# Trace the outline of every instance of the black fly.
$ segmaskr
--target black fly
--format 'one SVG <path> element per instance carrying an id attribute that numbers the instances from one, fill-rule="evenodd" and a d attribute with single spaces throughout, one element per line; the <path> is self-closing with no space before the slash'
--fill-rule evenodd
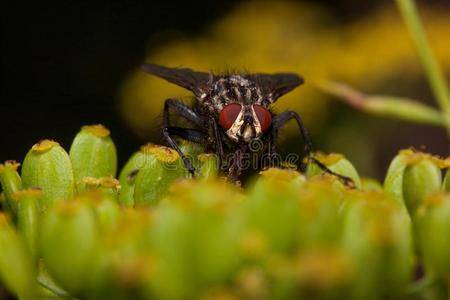
<path id="1" fill-rule="evenodd" d="M 211 146 L 218 156 L 222 170 L 225 169 L 228 176 L 231 180 L 238 180 L 243 170 L 245 153 L 249 151 L 249 144 L 259 140 L 264 147 L 263 151 L 270 157 L 276 153 L 275 146 L 278 130 L 292 119 L 297 123 L 304 140 L 307 161 L 317 164 L 323 171 L 335 175 L 348 185 L 352 185 L 351 179 L 341 175 L 335 174 L 313 156 L 313 146 L 307 130 L 298 114 L 293 111 L 287 111 L 277 114 L 273 113 L 269 107 L 280 97 L 303 83 L 303 79 L 296 74 L 290 73 L 229 75 L 221 76 L 208 73 L 194 71 L 186 68 L 169 68 L 152 64 L 145 64 L 141 66 L 145 72 L 155 75 L 193 92 L 196 100 L 192 108 L 175 99 L 167 99 L 164 104 L 163 121 L 163 134 L 168 144 L 178 152 L 189 172 L 195 177 L 195 169 L 191 162 L 181 150 L 174 137 L 179 137 L 193 142 L 207 144 Z M 193 128 L 185 128 L 173 126 L 170 119 L 170 110 L 192 123 Z M 225 158 L 228 154 L 234 157 L 231 164 L 226 165 Z"/>

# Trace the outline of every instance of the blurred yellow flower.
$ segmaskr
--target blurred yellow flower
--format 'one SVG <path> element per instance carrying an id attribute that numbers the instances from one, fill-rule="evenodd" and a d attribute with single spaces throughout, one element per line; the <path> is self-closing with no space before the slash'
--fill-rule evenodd
<path id="1" fill-rule="evenodd" d="M 369 91 L 378 88 L 388 80 L 393 81 L 417 78 L 422 71 L 410 38 L 394 5 L 387 5 L 358 21 L 348 24 L 334 24 L 323 9 L 311 5 L 281 1 L 250 1 L 243 3 L 229 14 L 219 20 L 200 36 L 188 39 L 178 36 L 157 48 L 147 56 L 146 61 L 173 67 L 182 66 L 198 70 L 218 72 L 230 70 L 254 72 L 267 72 L 288 71 L 300 73 L 306 80 L 305 85 L 282 98 L 275 105 L 275 110 L 293 109 L 301 113 L 309 127 L 319 126 L 325 120 L 327 97 L 314 87 L 314 81 L 322 79 L 334 79 Z M 121 109 L 126 120 L 139 136 L 145 137 L 158 131 L 160 122 L 158 118 L 162 109 L 164 100 L 170 97 L 185 99 L 190 93 L 180 88 L 148 75 L 136 68 L 125 81 L 120 91 Z M 450 25 L 450 20 L 445 12 L 423 8 L 421 12 L 432 47 L 444 70 L 450 70 L 450 40 L 448 36 Z"/>

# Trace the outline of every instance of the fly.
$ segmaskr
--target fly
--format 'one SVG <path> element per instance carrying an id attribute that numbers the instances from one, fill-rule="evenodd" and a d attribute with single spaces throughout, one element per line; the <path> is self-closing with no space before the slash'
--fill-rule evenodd
<path id="1" fill-rule="evenodd" d="M 258 141 L 264 146 L 260 149 L 270 157 L 277 152 L 275 148 L 278 131 L 288 122 L 294 120 L 297 124 L 304 141 L 306 157 L 306 161 L 314 163 L 325 172 L 336 176 L 347 185 L 352 186 L 353 182 L 350 178 L 334 173 L 313 156 L 313 145 L 308 132 L 299 114 L 290 110 L 275 114 L 269 107 L 282 96 L 300 85 L 304 82 L 303 78 L 293 73 L 284 73 L 264 74 L 266 73 L 217 75 L 210 73 L 200 72 L 185 68 L 170 68 L 153 64 L 143 64 L 142 69 L 146 72 L 152 74 L 191 91 L 195 97 L 194 105 L 189 106 L 178 100 L 169 98 L 164 102 L 163 121 L 163 135 L 168 144 L 177 151 L 189 173 L 194 177 L 196 171 L 191 161 L 181 150 L 175 139 L 177 137 L 193 142 L 209 145 L 218 156 L 221 168 L 231 180 L 237 181 L 243 170 L 245 155 L 250 151 L 249 147 L 253 142 Z M 172 112 L 192 124 L 192 128 L 177 127 L 172 124 L 170 116 Z M 231 163 L 225 158 L 230 155 L 233 159 Z M 305 170 L 305 164 L 300 167 Z"/>

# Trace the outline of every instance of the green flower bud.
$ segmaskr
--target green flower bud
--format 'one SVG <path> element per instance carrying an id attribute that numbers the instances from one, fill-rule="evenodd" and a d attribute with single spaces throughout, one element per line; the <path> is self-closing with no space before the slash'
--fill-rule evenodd
<path id="1" fill-rule="evenodd" d="M 347 299 L 348 294 L 343 293 L 353 278 L 354 274 L 353 266 L 350 257 L 341 249 L 336 247 L 322 248 L 314 248 L 301 251 L 296 259 L 291 263 L 295 264 L 291 267 L 300 286 L 299 293 L 301 299 L 308 299 L 313 294 L 315 299 Z"/>
<path id="2" fill-rule="evenodd" d="M 270 186 L 275 186 L 279 184 L 283 184 L 291 190 L 297 190 L 303 187 L 303 186 L 307 180 L 304 175 L 293 169 L 270 168 L 260 172 L 260 176 L 257 181 L 255 185 L 255 189 L 259 187 Z"/>
<path id="3" fill-rule="evenodd" d="M 441 171 L 437 165 L 427 156 L 418 154 L 418 157 L 409 160 L 408 165 L 405 170 L 403 184 L 403 195 L 409 212 L 413 213 L 424 200 L 427 196 L 440 190 L 442 180 L 441 175 Z"/>
<path id="4" fill-rule="evenodd" d="M 94 189 L 79 195 L 76 198 L 76 200 L 85 202 L 91 206 L 95 214 L 99 230 L 102 232 L 105 232 L 112 229 L 117 225 L 120 215 L 121 211 L 116 199 L 112 197 L 106 192 L 102 188 L 98 189 Z M 114 187 L 110 187 L 114 189 Z"/>
<path id="5" fill-rule="evenodd" d="M 33 188 L 38 187 L 43 190 L 43 194 L 40 203 L 40 210 L 45 212 L 53 203 L 62 201 L 72 196 L 74 187 L 74 181 L 72 167 L 69 156 L 61 146 L 56 142 L 49 140 L 43 140 L 33 146 L 26 156 L 23 163 L 22 170 L 22 178 L 24 188 Z"/>
<path id="6" fill-rule="evenodd" d="M 368 192 L 375 191 L 382 191 L 383 189 L 383 187 L 381 183 L 374 179 L 368 178 L 362 178 L 361 181 L 361 190 L 364 191 Z"/>
<path id="7" fill-rule="evenodd" d="M 378 192 L 364 193 L 354 192 L 349 199 L 343 213 L 344 222 L 342 242 L 342 247 L 350 259 L 355 269 L 355 275 L 347 299 L 382 299 L 388 297 L 399 297 L 412 277 L 413 265 L 413 251 L 411 225 L 408 215 L 399 205 L 392 201 L 383 194 Z"/>
<path id="8" fill-rule="evenodd" d="M 449 192 L 450 192 L 450 168 L 447 168 L 446 174 L 443 181 L 443 190 Z M 449 160 L 448 158 L 447 160 Z"/>
<path id="9" fill-rule="evenodd" d="M 109 229 L 105 227 L 102 237 L 101 249 L 96 259 L 96 263 L 97 267 L 93 270 L 91 290 L 89 292 L 89 299 L 127 299 L 133 296 L 142 299 L 137 296 L 138 288 L 142 287 L 143 277 L 152 272 L 155 267 L 153 263 L 145 258 L 152 256 L 153 250 L 149 248 L 147 242 L 149 238 L 147 232 L 151 227 L 152 218 L 148 210 L 144 210 L 123 208 L 120 212 L 114 226 Z M 109 201 L 108 202 L 100 201 L 95 209 L 97 216 L 97 220 L 102 221 L 99 215 L 99 209 L 111 216 L 113 207 L 109 205 L 113 203 L 117 209 L 118 207 L 117 203 Z M 103 223 L 102 227 L 107 223 Z"/>
<path id="10" fill-rule="evenodd" d="M 16 233 L 12 224 L 8 222 L 7 217 L 0 212 L 0 281 L 13 293 L 17 295 L 22 299 L 32 299 L 35 291 L 35 281 L 36 271 L 31 257 L 21 238 Z"/>
<path id="11" fill-rule="evenodd" d="M 121 188 L 119 195 L 119 203 L 127 207 L 134 207 L 134 194 L 135 180 L 138 173 L 140 169 L 141 169 L 146 165 L 153 162 L 151 151 L 151 149 L 155 146 L 151 144 L 148 144 L 141 147 L 140 151 L 134 153 L 131 157 L 127 162 L 121 171 L 119 177 Z"/>
<path id="12" fill-rule="evenodd" d="M 403 194 L 403 176 L 407 165 L 406 164 L 407 159 L 410 154 L 413 153 L 412 150 L 401 150 L 398 154 L 391 162 L 388 169 L 386 176 L 385 175 L 384 188 L 385 192 L 390 196 L 401 206 L 406 210 L 407 210 Z"/>
<path id="13" fill-rule="evenodd" d="M 431 194 L 440 190 L 441 182 L 441 176 L 439 168 L 445 167 L 447 164 L 445 161 L 427 154 L 413 151 L 413 150 L 401 150 L 398 155 L 394 158 L 389 167 L 385 179 L 384 186 L 385 192 L 399 203 L 404 206 L 412 213 L 422 203 L 424 198 Z"/>
<path id="14" fill-rule="evenodd" d="M 261 176 L 257 180 L 251 192 L 250 197 L 245 204 L 245 212 L 250 231 L 262 237 L 262 239 L 267 240 L 267 245 L 269 249 L 277 251 L 286 251 L 293 248 L 297 245 L 299 232 L 298 203 L 297 199 L 300 191 L 306 180 L 303 175 L 293 170 L 272 168 L 261 172 Z"/>
<path id="15" fill-rule="evenodd" d="M 106 198 L 99 202 L 95 208 L 95 211 L 100 230 L 104 232 L 113 229 L 117 224 L 118 220 L 120 216 L 120 208 L 116 202 Z"/>
<path id="16" fill-rule="evenodd" d="M 342 219 L 339 213 L 340 209 L 344 202 L 345 197 L 348 190 L 341 184 L 337 185 L 335 177 L 327 176 L 321 176 L 310 179 L 305 185 L 303 189 L 299 194 L 296 214 L 299 221 L 299 229 L 298 243 L 303 247 L 313 248 L 326 247 L 335 247 L 339 240 L 342 230 Z"/>
<path id="17" fill-rule="evenodd" d="M 322 163 L 332 171 L 337 174 L 351 178 L 356 188 L 359 189 L 361 188 L 361 181 L 357 172 L 355 168 L 343 155 L 337 154 L 328 154 L 316 153 L 315 158 Z M 308 164 L 307 172 L 308 178 L 323 173 L 323 171 L 315 164 L 312 162 Z"/>
<path id="18" fill-rule="evenodd" d="M 5 206 L 6 210 L 14 216 L 17 214 L 17 202 L 12 199 L 12 194 L 22 189 L 22 181 L 17 171 L 20 164 L 14 161 L 7 161 L 3 164 L 0 164 L 0 181 L 5 199 Z"/>
<path id="19" fill-rule="evenodd" d="M 445 193 L 438 193 L 428 197 L 418 209 L 415 217 L 419 243 L 424 259 L 427 273 L 432 277 L 448 283 L 450 276 L 450 195 Z"/>
<path id="20" fill-rule="evenodd" d="M 91 126 L 83 126 L 81 130 L 74 139 L 70 149 L 70 158 L 72 162 L 74 177 L 77 182 L 82 180 L 85 177 L 100 177 L 115 176 L 117 168 L 117 155 L 115 146 L 110 136 L 109 130 L 102 125 L 93 125 Z"/>
<path id="21" fill-rule="evenodd" d="M 173 149 L 162 146 L 153 145 L 148 147 L 149 156 L 148 157 L 150 161 L 138 172 L 135 182 L 135 189 L 134 193 L 135 205 L 140 205 L 155 204 L 167 191 L 170 185 L 178 179 L 184 178 L 186 172 L 178 153 Z"/>
<path id="22" fill-rule="evenodd" d="M 18 229 L 20 233 L 25 241 L 32 256 L 35 260 L 37 257 L 37 238 L 39 222 L 39 202 L 42 195 L 42 191 L 38 189 L 28 189 L 13 193 L 13 198 L 17 201 L 18 205 Z"/>
<path id="23" fill-rule="evenodd" d="M 95 217 L 92 209 L 82 201 L 73 200 L 61 203 L 53 207 L 44 217 L 41 224 L 40 247 L 40 252 L 44 262 L 50 273 L 61 286 L 75 296 L 82 295 L 89 285 L 90 274 L 95 268 L 95 262 L 97 253 L 98 239 L 98 234 Z"/>
<path id="24" fill-rule="evenodd" d="M 149 282 L 158 299 L 193 299 L 199 291 L 198 287 L 205 286 L 218 285 L 228 281 L 240 262 L 240 238 L 242 234 L 242 216 L 235 206 L 241 202 L 242 196 L 236 187 L 224 182 L 210 180 L 206 181 L 199 181 L 185 180 L 176 183 L 170 189 L 170 194 L 154 210 L 154 223 L 149 234 L 152 240 L 152 249 L 156 259 L 155 273 Z"/>
<path id="25" fill-rule="evenodd" d="M 78 193 L 89 191 L 97 190 L 101 192 L 103 196 L 113 200 L 117 201 L 120 189 L 121 189 L 120 182 L 116 179 L 110 176 L 106 177 L 97 178 L 93 177 L 85 177 L 80 181 L 78 183 Z"/>

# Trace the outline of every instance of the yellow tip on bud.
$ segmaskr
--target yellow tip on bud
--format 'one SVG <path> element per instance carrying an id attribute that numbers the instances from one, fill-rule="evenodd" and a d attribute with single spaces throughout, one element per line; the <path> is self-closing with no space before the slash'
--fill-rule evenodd
<path id="1" fill-rule="evenodd" d="M 60 144 L 52 140 L 46 139 L 44 140 L 42 140 L 32 146 L 32 151 L 37 152 L 45 152 L 49 150 L 55 146 L 59 145 Z"/>
<path id="2" fill-rule="evenodd" d="M 104 125 L 100 124 L 95 124 L 97 125 L 87 125 L 82 127 L 82 131 L 86 131 L 98 137 L 104 138 L 102 137 L 107 137 L 110 135 L 110 131 Z"/>
<path id="3" fill-rule="evenodd" d="M 160 145 L 148 144 L 141 147 L 141 151 L 148 155 L 152 155 L 159 161 L 171 163 L 176 161 L 179 157 L 178 153 L 174 150 L 168 147 L 162 146 Z"/>
<path id="4" fill-rule="evenodd" d="M 0 164 L 0 173 L 5 172 L 3 171 L 7 168 L 9 168 L 14 171 L 18 171 L 17 170 L 20 165 L 21 164 L 13 160 L 6 160 L 4 164 Z"/>

